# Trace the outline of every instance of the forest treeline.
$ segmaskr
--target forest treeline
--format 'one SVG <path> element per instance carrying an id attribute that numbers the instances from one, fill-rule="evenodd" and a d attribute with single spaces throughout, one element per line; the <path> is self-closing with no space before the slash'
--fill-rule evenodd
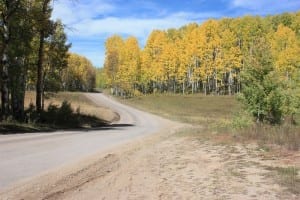
<path id="1" fill-rule="evenodd" d="M 136 92 L 148 93 L 159 92 L 190 93 L 202 92 L 206 94 L 233 94 L 241 91 L 243 84 L 241 73 L 246 67 L 255 65 L 254 53 L 259 46 L 264 46 L 266 51 L 265 54 L 270 54 L 272 64 L 275 70 L 279 71 L 287 77 L 294 78 L 297 70 L 299 70 L 300 54 L 300 12 L 265 17 L 253 16 L 249 16 L 238 18 L 228 18 L 217 20 L 212 19 L 205 22 L 200 25 L 195 23 L 189 24 L 178 29 L 158 30 L 154 30 L 150 35 L 144 48 L 140 48 L 136 37 L 130 37 L 125 40 L 116 34 L 106 40 L 106 55 L 104 67 L 108 78 L 108 85 L 112 86 L 116 93 L 131 95 Z"/>
<path id="2" fill-rule="evenodd" d="M 244 102 L 248 111 L 260 122 L 280 123 L 289 118 L 293 123 L 295 114 L 299 112 L 300 103 L 300 12 L 263 17 L 255 16 L 248 16 L 237 18 L 226 18 L 218 20 L 212 19 L 206 21 L 201 24 L 192 23 L 178 29 L 158 30 L 153 30 L 148 39 L 145 47 L 141 49 L 135 36 L 124 39 L 115 34 L 106 40 L 106 54 L 104 68 L 106 73 L 107 83 L 112 88 L 112 92 L 117 95 L 128 96 L 141 94 L 173 92 L 186 94 L 193 93 L 199 93 L 219 95 L 230 95 L 238 93 L 240 100 Z"/>
<path id="3" fill-rule="evenodd" d="M 77 90 L 88 91 L 94 89 L 96 72 L 90 61 L 79 55 L 70 53 L 68 49 L 72 46 L 67 41 L 67 37 L 65 31 L 65 27 L 60 20 L 51 20 L 53 0 L 0 0 L 0 62 L 1 114 L 0 119 L 5 121 L 8 117 L 16 120 L 25 121 L 24 100 L 26 90 L 36 90 L 36 97 L 35 106 L 37 113 L 41 113 L 44 109 L 44 97 L 45 91 L 50 91 L 69 90 L 73 91 Z"/>

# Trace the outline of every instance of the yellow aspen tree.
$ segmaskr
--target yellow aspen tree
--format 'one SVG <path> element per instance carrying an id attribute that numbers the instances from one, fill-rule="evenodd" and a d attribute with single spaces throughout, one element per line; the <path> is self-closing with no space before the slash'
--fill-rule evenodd
<path id="1" fill-rule="evenodd" d="M 237 38 L 238 45 L 242 53 L 241 66 L 239 70 L 235 70 L 234 74 L 233 74 L 236 80 L 235 87 L 235 92 L 240 92 L 242 83 L 241 82 L 240 72 L 245 70 L 245 61 L 247 58 L 252 56 L 256 50 L 256 46 L 257 41 L 265 40 L 266 36 L 267 33 L 271 31 L 272 27 L 269 27 L 265 20 L 263 22 L 262 18 L 258 17 L 244 16 L 246 17 L 238 18 L 234 19 L 230 25 L 232 31 L 236 34 Z"/>
<path id="2" fill-rule="evenodd" d="M 117 78 L 119 82 L 120 87 L 122 88 L 127 95 L 133 93 L 134 89 L 138 82 L 138 78 L 140 71 L 139 69 L 140 65 L 140 51 L 137 39 L 134 37 L 129 37 L 124 43 L 120 50 L 120 56 L 119 69 L 117 73 Z"/>
<path id="3" fill-rule="evenodd" d="M 180 59 L 182 63 L 182 67 L 184 67 L 185 65 L 187 77 L 188 86 L 189 84 L 192 88 L 192 93 L 194 93 L 195 89 L 195 84 L 199 79 L 199 72 L 197 75 L 197 68 L 199 68 L 202 51 L 203 49 L 200 44 L 203 40 L 199 31 L 201 27 L 194 27 L 193 29 L 189 29 L 186 33 L 183 38 L 183 45 L 184 45 L 182 58 Z"/>
<path id="4" fill-rule="evenodd" d="M 182 85 L 181 90 L 182 88 L 182 93 L 185 94 L 185 84 L 187 76 L 187 71 L 185 53 L 186 47 L 183 39 L 178 39 L 176 42 L 177 49 L 176 47 L 178 58 L 178 65 L 177 76 L 177 80 L 180 85 Z"/>
<path id="5" fill-rule="evenodd" d="M 163 47 L 167 42 L 167 40 L 166 33 L 162 31 L 154 30 L 150 35 L 147 41 L 147 43 L 144 49 L 142 57 L 142 68 L 141 70 L 143 74 L 147 74 L 147 77 L 150 78 L 149 81 L 152 81 L 152 85 L 153 89 L 157 89 L 157 85 L 159 88 L 164 80 L 164 71 L 163 64 L 161 58 Z"/>
<path id="6" fill-rule="evenodd" d="M 142 49 L 140 57 L 141 61 L 140 76 L 140 80 L 139 82 L 142 88 L 142 92 L 144 93 L 148 92 L 149 88 L 149 84 L 152 78 L 151 63 L 151 56 L 148 51 Z"/>
<path id="7" fill-rule="evenodd" d="M 167 87 L 167 88 L 169 92 L 171 88 L 173 88 L 173 92 L 176 92 L 177 70 L 178 72 L 179 63 L 179 59 L 178 50 L 177 43 L 178 45 L 177 39 L 173 38 L 169 38 L 167 42 L 163 45 L 163 49 L 161 57 L 161 61 L 163 65 L 163 71 L 164 69 L 163 75 L 164 73 L 164 78 L 163 78 Z"/>
<path id="8" fill-rule="evenodd" d="M 218 87 L 218 82 L 219 78 L 218 75 L 221 67 L 220 62 L 221 40 L 220 34 L 218 30 L 219 30 L 219 25 L 218 21 L 214 20 L 209 20 L 207 21 L 201 25 L 200 34 L 201 40 L 200 47 L 202 54 L 202 65 L 204 72 L 203 74 L 205 74 L 207 78 L 206 82 L 208 83 L 208 88 L 209 92 L 213 92 L 211 91 L 217 92 L 219 85 Z M 212 82 L 215 84 L 210 84 Z"/>
<path id="9" fill-rule="evenodd" d="M 140 72 L 140 50 L 139 46 L 138 41 L 135 37 L 129 37 L 126 41 L 125 46 L 127 50 L 128 61 L 129 69 L 128 67 L 130 83 L 131 81 L 132 85 L 134 85 L 138 84 L 139 80 Z"/>
<path id="10" fill-rule="evenodd" d="M 123 39 L 119 36 L 117 35 L 113 35 L 106 40 L 105 46 L 106 50 L 105 53 L 105 57 L 104 68 L 107 75 L 108 80 L 108 84 L 112 87 L 112 93 L 115 93 L 118 88 L 117 71 L 118 73 L 120 58 L 120 50 L 124 44 L 124 43 Z"/>
<path id="11" fill-rule="evenodd" d="M 66 69 L 64 69 L 62 77 L 63 79 L 64 88 L 67 90 L 76 91 L 91 91 L 95 86 L 96 71 L 92 64 L 88 59 L 84 57 L 74 53 L 70 53 L 68 59 L 68 65 Z"/>
<path id="12" fill-rule="evenodd" d="M 186 91 L 188 86 L 187 84 L 191 82 L 192 79 L 193 81 L 193 75 L 192 70 L 193 72 L 193 67 L 191 62 L 192 58 L 196 53 L 195 47 L 196 41 L 194 41 L 196 37 L 193 37 L 193 36 L 192 32 L 196 30 L 198 27 L 198 25 L 194 23 L 185 26 L 180 29 L 179 32 L 181 32 L 181 36 L 182 38 L 177 40 L 177 45 L 179 56 L 179 64 L 178 73 L 179 81 L 182 86 L 182 93 L 184 94 Z"/>
<path id="13" fill-rule="evenodd" d="M 220 22 L 223 23 L 223 27 L 220 32 L 221 40 L 221 61 L 220 65 L 222 66 L 221 71 L 223 75 L 225 84 L 225 87 L 228 86 L 227 87 L 227 91 L 230 96 L 232 93 L 232 87 L 234 83 L 234 78 L 235 72 L 239 70 L 241 66 L 242 55 L 241 50 L 238 45 L 238 42 L 237 35 L 230 29 L 229 24 L 231 22 L 227 22 L 227 20 L 224 20 Z M 225 92 L 226 94 L 226 87 L 225 89 L 224 87 Z"/>
<path id="14" fill-rule="evenodd" d="M 299 41 L 296 36 L 295 32 L 291 29 L 281 24 L 278 27 L 276 32 L 270 36 L 272 54 L 275 60 L 275 69 L 285 75 L 288 79 L 292 78 L 295 74 L 296 70 L 299 69 L 300 63 L 300 48 Z"/>
<path id="15" fill-rule="evenodd" d="M 295 12 L 295 17 L 293 22 L 292 24 L 292 28 L 295 32 L 298 38 L 299 41 L 300 39 L 300 11 L 296 13 Z"/>

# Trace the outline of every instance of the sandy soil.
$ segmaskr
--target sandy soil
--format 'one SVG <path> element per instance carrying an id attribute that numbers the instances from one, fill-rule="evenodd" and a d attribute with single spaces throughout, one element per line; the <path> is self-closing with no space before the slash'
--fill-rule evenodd
<path id="1" fill-rule="evenodd" d="M 140 139 L 107 152 L 95 155 L 78 163 L 36 178 L 0 193 L 0 199 L 101 199 L 299 199 L 300 197 L 292 193 L 279 183 L 275 174 L 267 169 L 271 166 L 286 166 L 287 163 L 299 166 L 295 159 L 289 160 L 288 157 L 284 160 L 272 157 L 267 157 L 254 145 L 219 145 L 212 142 L 191 137 L 186 137 L 176 133 L 182 125 L 178 124 L 169 124 L 169 127 L 157 134 Z"/>

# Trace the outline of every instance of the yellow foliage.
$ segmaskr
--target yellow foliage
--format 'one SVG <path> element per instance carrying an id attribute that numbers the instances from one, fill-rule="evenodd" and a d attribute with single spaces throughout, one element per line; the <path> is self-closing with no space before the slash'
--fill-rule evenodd
<path id="1" fill-rule="evenodd" d="M 138 89 L 146 93 L 145 89 L 151 92 L 160 90 L 161 92 L 173 90 L 175 93 L 178 87 L 184 92 L 187 86 L 193 93 L 195 88 L 199 91 L 201 86 L 206 91 L 219 93 L 222 89 L 224 94 L 231 94 L 235 92 L 239 92 L 241 88 L 241 83 L 240 72 L 244 70 L 247 59 L 251 57 L 256 48 L 255 44 L 259 41 L 266 41 L 271 48 L 274 59 L 270 62 L 275 65 L 276 69 L 289 77 L 293 76 L 296 69 L 299 69 L 300 63 L 300 51 L 299 44 L 300 34 L 299 30 L 300 24 L 300 13 L 293 14 L 293 20 L 289 28 L 281 24 L 275 31 L 277 19 L 270 18 L 252 17 L 248 16 L 236 19 L 208 20 L 200 25 L 196 24 L 189 24 L 179 29 L 170 29 L 165 31 L 159 30 L 152 31 L 144 48 L 140 50 L 137 40 L 133 37 L 124 40 L 119 36 L 113 36 L 108 39 L 106 43 L 106 53 L 105 66 L 111 86 L 121 88 L 126 91 L 132 91 Z M 254 67 L 256 63 L 252 63 Z"/>
<path id="2" fill-rule="evenodd" d="M 293 76 L 293 74 L 300 65 L 300 48 L 299 41 L 296 36 L 295 32 L 289 28 L 281 24 L 278 27 L 276 32 L 270 36 L 272 53 L 274 57 L 275 61 L 275 66 L 278 71 L 284 74 L 284 75 L 288 77 Z"/>

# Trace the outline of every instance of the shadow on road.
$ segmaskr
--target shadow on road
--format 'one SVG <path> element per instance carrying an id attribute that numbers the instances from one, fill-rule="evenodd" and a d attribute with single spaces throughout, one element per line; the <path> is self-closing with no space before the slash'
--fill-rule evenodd
<path id="1" fill-rule="evenodd" d="M 104 124 L 100 126 L 87 127 L 71 128 L 41 128 L 23 127 L 19 127 L 15 125 L 6 127 L 6 129 L 1 129 L 0 127 L 0 135 L 22 134 L 31 133 L 51 133 L 59 131 L 65 131 L 84 132 L 92 131 L 111 130 L 121 130 L 128 127 L 132 127 L 136 125 L 133 124 Z"/>
<path id="2" fill-rule="evenodd" d="M 136 125 L 133 124 L 109 124 L 111 125 L 107 125 L 100 127 L 96 127 L 84 128 L 80 130 L 89 130 L 87 131 L 92 130 L 119 130 L 123 129 L 127 127 L 132 127 Z"/>

